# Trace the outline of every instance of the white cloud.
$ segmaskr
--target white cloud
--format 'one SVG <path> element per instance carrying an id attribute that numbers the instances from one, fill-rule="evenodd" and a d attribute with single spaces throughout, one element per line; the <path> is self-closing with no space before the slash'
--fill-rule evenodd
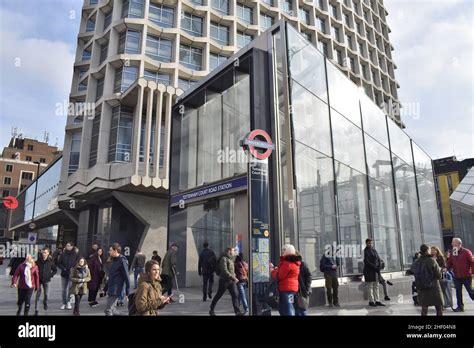
<path id="1" fill-rule="evenodd" d="M 16 13 L 0 8 L 0 17 L 2 21 L 0 36 L 0 74 L 2 85 L 0 92 L 0 118 L 1 116 L 0 144 L 5 144 L 9 139 L 11 126 L 18 126 L 26 133 L 40 137 L 44 130 L 50 131 L 52 139 L 58 137 L 61 147 L 66 119 L 54 114 L 56 103 L 62 103 L 67 100 L 71 85 L 75 49 L 74 43 L 70 44 L 62 41 L 51 41 L 39 38 L 30 38 L 39 18 Z"/>
<path id="2" fill-rule="evenodd" d="M 419 118 L 407 116 L 403 120 L 407 126 L 406 130 L 415 140 L 422 147 L 434 158 L 455 155 L 466 158 L 474 156 L 473 135 L 474 131 L 473 124 L 473 50 L 474 42 L 472 28 L 472 3 L 464 1 L 439 1 L 435 2 L 419 1 L 387 1 L 386 5 L 390 14 L 387 19 L 392 30 L 390 38 L 395 48 L 393 55 L 398 68 L 395 73 L 396 77 L 400 84 L 399 96 L 402 102 L 415 102 L 420 104 L 420 113 Z"/>

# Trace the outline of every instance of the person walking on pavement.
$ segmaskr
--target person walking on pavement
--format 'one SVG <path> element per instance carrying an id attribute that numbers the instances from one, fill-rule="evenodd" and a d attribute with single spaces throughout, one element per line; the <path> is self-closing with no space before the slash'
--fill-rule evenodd
<path id="1" fill-rule="evenodd" d="M 363 271 L 364 277 L 369 294 L 369 306 L 375 307 L 378 306 L 386 306 L 379 301 L 379 275 L 381 268 L 381 260 L 377 252 L 373 246 L 371 239 L 366 239 L 366 247 L 364 250 L 364 266 Z"/>
<path id="2" fill-rule="evenodd" d="M 426 317 L 429 306 L 435 306 L 436 310 L 437 316 L 442 316 L 443 298 L 439 281 L 441 278 L 441 270 L 437 263 L 433 258 L 431 254 L 430 247 L 424 244 L 420 245 L 420 257 L 412 265 L 410 269 L 411 273 L 415 276 L 415 280 L 418 296 L 418 301 L 421 307 L 421 315 Z"/>
<path id="3" fill-rule="evenodd" d="M 125 284 L 125 298 L 128 299 L 130 284 L 128 269 L 128 262 L 126 257 L 121 254 L 121 247 L 119 243 L 114 243 L 109 249 L 109 254 L 112 260 L 108 277 L 107 290 L 108 297 L 105 312 L 105 316 L 121 315 L 115 308 L 119 296 L 122 292 Z"/>
<path id="4" fill-rule="evenodd" d="M 137 289 L 138 284 L 137 282 L 139 274 L 143 273 L 144 271 L 145 264 L 146 260 L 146 256 L 141 252 L 141 249 L 138 249 L 136 254 L 132 261 L 131 268 L 134 272 L 134 289 Z"/>
<path id="5" fill-rule="evenodd" d="M 96 253 L 99 248 L 99 245 L 97 244 L 93 244 L 91 247 L 91 249 L 88 256 L 86 261 L 90 261 L 88 260 L 93 257 Z"/>
<path id="6" fill-rule="evenodd" d="M 74 247 L 73 242 L 68 242 L 65 248 L 59 258 L 57 266 L 61 270 L 62 292 L 62 300 L 63 304 L 60 309 L 64 310 L 67 309 L 72 309 L 71 301 L 69 300 L 68 296 L 70 285 L 70 281 L 69 277 L 71 268 L 73 268 L 77 263 L 79 256 L 78 249 Z"/>
<path id="7" fill-rule="evenodd" d="M 471 300 L 474 300 L 474 292 L 472 288 L 472 269 L 474 268 L 472 251 L 462 246 L 462 242 L 460 238 L 453 238 L 452 242 L 453 250 L 447 262 L 447 270 L 453 270 L 454 274 L 454 282 L 456 290 L 457 308 L 454 309 L 454 312 L 464 312 L 464 307 L 462 290 L 463 284 L 466 289 Z"/>
<path id="8" fill-rule="evenodd" d="M 162 282 L 163 290 L 163 294 L 166 292 L 171 297 L 173 284 L 172 282 L 174 277 L 178 275 L 177 270 L 177 258 L 178 246 L 176 243 L 172 243 L 165 255 L 162 262 L 161 273 Z M 170 303 L 176 302 L 172 299 L 170 299 Z"/>
<path id="9" fill-rule="evenodd" d="M 331 250 L 327 250 L 323 255 L 320 260 L 320 271 L 324 273 L 326 291 L 327 295 L 328 305 L 330 307 L 340 307 L 338 296 L 338 289 L 339 285 L 338 281 L 337 270 L 340 265 L 340 258 L 335 255 L 335 251 L 331 246 Z"/>
<path id="10" fill-rule="evenodd" d="M 88 260 L 88 265 L 91 276 L 91 280 L 87 283 L 88 293 L 88 302 L 90 307 L 95 307 L 99 305 L 96 299 L 103 279 L 105 275 L 104 269 L 103 252 L 103 248 L 99 247 L 96 251 L 94 255 L 90 256 Z"/>
<path id="11" fill-rule="evenodd" d="M 38 315 L 38 303 L 42 293 L 43 293 L 43 307 L 46 312 L 48 309 L 48 302 L 50 286 L 50 282 L 53 277 L 57 272 L 57 269 L 50 254 L 50 248 L 43 248 L 41 252 L 41 257 L 37 260 L 37 264 L 39 272 L 39 279 L 40 285 L 37 290 L 35 298 L 35 315 Z"/>
<path id="12" fill-rule="evenodd" d="M 163 308 L 167 304 L 169 303 L 170 297 L 164 296 L 162 294 L 162 290 L 160 282 L 160 267 L 157 261 L 151 260 L 145 263 L 145 273 L 140 274 L 138 282 L 139 282 L 138 288 L 135 294 L 134 298 L 137 316 L 158 316 L 158 310 Z"/>
<path id="13" fill-rule="evenodd" d="M 158 254 L 158 251 L 156 250 L 155 249 L 152 253 L 151 261 L 152 260 L 157 261 L 161 268 L 161 263 L 162 259 L 161 258 Z"/>
<path id="14" fill-rule="evenodd" d="M 297 296 L 294 302 L 295 316 L 305 316 L 307 315 L 306 311 L 309 305 L 309 298 L 311 294 L 311 287 L 312 277 L 311 272 L 306 263 L 301 259 L 300 272 L 299 270 L 298 283 L 299 287 Z M 297 251 L 296 255 L 302 257 Z"/>
<path id="15" fill-rule="evenodd" d="M 212 316 L 216 315 L 214 311 L 217 303 L 224 294 L 227 289 L 231 296 L 233 308 L 236 315 L 239 316 L 243 315 L 243 312 L 241 312 L 239 306 L 237 286 L 238 280 L 235 273 L 235 266 L 234 261 L 236 254 L 235 248 L 228 246 L 225 250 L 223 254 L 219 257 L 216 268 L 216 273 L 219 277 L 219 281 L 218 290 L 211 303 L 209 314 Z"/>
<path id="16" fill-rule="evenodd" d="M 301 262 L 301 257 L 296 254 L 296 250 L 294 246 L 289 244 L 283 246 L 283 254 L 280 258 L 279 266 L 273 268 L 273 264 L 270 264 L 271 274 L 272 278 L 278 279 L 279 301 L 279 311 L 282 316 L 295 316 L 293 302 L 294 304 L 299 287 L 298 281 Z"/>
<path id="17" fill-rule="evenodd" d="M 235 271 L 238 281 L 237 285 L 239 297 L 239 303 L 243 303 L 242 304 L 244 311 L 244 315 L 248 313 L 249 308 L 246 293 L 246 289 L 248 286 L 248 280 L 249 282 L 248 276 L 249 268 L 248 263 L 243 260 L 243 254 L 241 253 L 235 258 Z"/>
<path id="18" fill-rule="evenodd" d="M 215 253 L 209 248 L 209 244 L 207 242 L 203 242 L 203 249 L 199 255 L 198 266 L 198 274 L 203 277 L 203 301 L 206 301 L 207 297 L 212 298 L 212 291 L 214 280 L 214 274 L 217 262 Z"/>
<path id="19" fill-rule="evenodd" d="M 32 295 L 35 290 L 39 289 L 40 284 L 39 277 L 39 271 L 37 266 L 34 261 L 33 257 L 31 255 L 27 255 L 24 262 L 19 266 L 16 269 L 11 282 L 11 286 L 17 288 L 18 296 L 18 309 L 16 315 L 20 315 L 23 304 L 25 304 L 24 311 L 24 315 L 28 316 L 29 312 L 31 299 Z"/>
<path id="20" fill-rule="evenodd" d="M 74 308 L 73 315 L 77 316 L 81 315 L 79 309 L 81 300 L 83 296 L 88 294 L 88 288 L 87 284 L 91 279 L 91 274 L 86 261 L 84 257 L 80 257 L 76 265 L 72 268 L 70 272 L 71 288 L 70 292 L 75 298 Z"/>

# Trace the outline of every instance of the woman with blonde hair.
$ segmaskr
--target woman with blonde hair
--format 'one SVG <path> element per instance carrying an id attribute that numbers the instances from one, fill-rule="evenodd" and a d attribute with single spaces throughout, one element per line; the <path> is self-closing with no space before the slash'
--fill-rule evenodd
<path id="1" fill-rule="evenodd" d="M 441 269 L 446 268 L 446 261 L 443 254 L 438 247 L 434 246 L 431 246 L 431 254 L 433 258 L 434 258 L 438 265 Z"/>
<path id="2" fill-rule="evenodd" d="M 13 276 L 11 284 L 12 287 L 16 287 L 18 290 L 18 309 L 16 315 L 20 315 L 23 304 L 25 302 L 24 315 L 27 316 L 29 312 L 31 299 L 33 292 L 37 290 L 40 286 L 39 277 L 39 270 L 32 256 L 33 255 L 27 255 L 24 262 L 17 268 Z"/>
<path id="3" fill-rule="evenodd" d="M 88 294 L 88 289 L 87 284 L 91 279 L 91 274 L 86 261 L 84 257 L 80 257 L 77 262 L 75 266 L 71 269 L 70 274 L 71 285 L 70 292 L 71 295 L 74 295 L 75 300 L 74 307 L 73 315 L 80 316 L 79 308 L 81 300 L 84 295 Z"/>

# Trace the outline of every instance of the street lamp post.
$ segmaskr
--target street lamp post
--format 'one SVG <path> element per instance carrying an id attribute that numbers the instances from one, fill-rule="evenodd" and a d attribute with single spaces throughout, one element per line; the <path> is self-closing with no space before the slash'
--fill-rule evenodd
<path id="1" fill-rule="evenodd" d="M 34 199 L 33 203 L 32 216 L 32 223 L 34 220 L 35 208 L 37 195 L 38 181 L 39 172 L 40 168 L 40 162 L 36 161 L 33 163 L 37 164 L 37 168 L 35 180 L 36 180 L 35 187 Z"/>

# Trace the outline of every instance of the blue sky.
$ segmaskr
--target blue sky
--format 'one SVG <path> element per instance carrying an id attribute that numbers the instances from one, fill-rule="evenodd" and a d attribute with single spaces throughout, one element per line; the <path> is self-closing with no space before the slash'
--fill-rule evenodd
<path id="1" fill-rule="evenodd" d="M 472 0 L 384 0 L 389 14 L 387 18 L 391 30 L 390 39 L 395 48 L 393 56 L 398 68 L 394 73 L 400 85 L 399 96 L 404 106 L 402 117 L 407 127 L 406 131 L 433 158 L 456 155 L 460 158 L 474 157 L 474 109 L 473 4 Z M 82 4 L 82 0 L 0 0 L 0 130 L 0 147 L 9 141 L 12 126 L 16 126 L 26 135 L 42 140 L 44 131 L 50 132 L 50 143 L 54 144 L 57 137 L 59 146 L 63 147 L 63 135 L 66 116 L 57 112 L 57 106 L 68 102 Z"/>

